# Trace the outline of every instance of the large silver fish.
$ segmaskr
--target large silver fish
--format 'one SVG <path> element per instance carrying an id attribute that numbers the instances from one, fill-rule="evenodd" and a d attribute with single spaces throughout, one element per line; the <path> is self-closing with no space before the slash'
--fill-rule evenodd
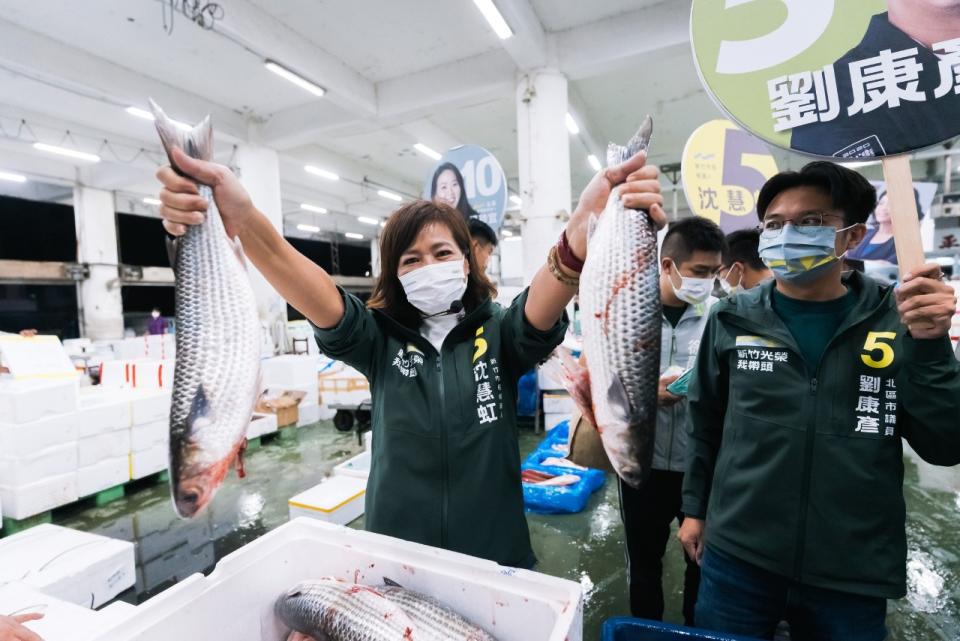
<path id="1" fill-rule="evenodd" d="M 382 586 L 372 587 L 354 584 L 331 578 L 325 578 L 301 582 L 278 599 L 274 611 L 284 624 L 295 632 L 317 641 L 496 641 L 488 633 L 430 597 L 407 590 L 391 582 Z"/>
<path id="2" fill-rule="evenodd" d="M 579 301 L 588 378 L 581 378 L 579 392 L 571 390 L 585 416 L 598 429 L 605 450 L 615 471 L 629 486 L 638 487 L 647 479 L 652 462 L 657 413 L 661 323 L 657 237 L 656 229 L 646 212 L 625 208 L 615 187 L 588 241 L 588 254 L 580 279 Z M 608 166 L 616 165 L 648 147 L 652 129 L 652 119 L 648 116 L 626 147 L 611 144 L 608 149 Z"/>
<path id="3" fill-rule="evenodd" d="M 193 517 L 207 506 L 232 465 L 236 463 L 239 475 L 243 476 L 242 455 L 250 419 L 260 390 L 259 371 L 261 331 L 256 302 L 248 277 L 245 260 L 239 241 L 228 238 L 209 186 L 199 184 L 199 193 L 210 204 L 203 224 L 189 226 L 186 233 L 176 241 L 172 258 L 175 273 L 176 333 L 176 360 L 170 417 L 170 477 L 173 502 L 177 513 L 184 518 Z M 180 131 L 157 105 L 151 101 L 156 127 L 168 156 L 172 147 L 178 147 L 189 156 L 203 160 L 212 160 L 212 131 L 209 116 L 189 132 Z"/>

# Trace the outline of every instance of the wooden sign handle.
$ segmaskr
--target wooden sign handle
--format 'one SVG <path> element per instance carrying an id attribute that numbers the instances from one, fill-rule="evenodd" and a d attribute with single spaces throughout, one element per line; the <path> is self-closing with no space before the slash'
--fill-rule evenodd
<path id="1" fill-rule="evenodd" d="M 886 186 L 888 208 L 891 218 L 899 271 L 902 276 L 922 265 L 925 261 L 920 234 L 919 219 L 914 191 L 909 155 L 904 154 L 882 158 L 882 163 Z"/>

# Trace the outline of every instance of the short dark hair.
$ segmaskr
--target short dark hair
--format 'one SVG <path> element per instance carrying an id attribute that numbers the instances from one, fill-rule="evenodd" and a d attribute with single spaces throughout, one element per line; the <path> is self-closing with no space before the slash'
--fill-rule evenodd
<path id="1" fill-rule="evenodd" d="M 678 265 L 690 259 L 694 251 L 717 252 L 722 254 L 726 248 L 726 244 L 723 233 L 717 224 L 705 218 L 695 216 L 671 224 L 664 239 L 661 250 L 661 255 L 671 258 Z"/>
<path id="2" fill-rule="evenodd" d="M 480 219 L 476 218 L 469 218 L 468 224 L 471 238 L 478 241 L 482 244 L 488 244 L 495 247 L 499 244 L 496 234 L 492 228 Z"/>
<path id="3" fill-rule="evenodd" d="M 843 211 L 845 224 L 850 225 L 865 222 L 875 208 L 877 200 L 876 189 L 861 175 L 855 171 L 828 161 L 814 161 L 804 166 L 799 172 L 789 171 L 778 173 L 767 181 L 761 189 L 757 201 L 757 211 L 759 219 L 763 220 L 768 207 L 777 196 L 788 189 L 806 186 L 817 188 L 830 197 L 834 207 Z"/>
<path id="4" fill-rule="evenodd" d="M 724 255 L 723 262 L 724 267 L 730 267 L 734 262 L 739 262 L 755 270 L 762 270 L 767 269 L 759 255 L 758 250 L 760 234 L 758 229 L 746 229 L 733 232 L 726 236 L 727 250 Z"/>

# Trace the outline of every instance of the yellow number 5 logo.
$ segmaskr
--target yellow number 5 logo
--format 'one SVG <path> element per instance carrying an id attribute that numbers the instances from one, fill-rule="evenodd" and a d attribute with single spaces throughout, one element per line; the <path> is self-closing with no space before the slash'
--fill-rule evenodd
<path id="1" fill-rule="evenodd" d="M 882 341 L 893 341 L 896 337 L 896 332 L 869 332 L 864 345 L 864 353 L 860 355 L 863 363 L 872 368 L 881 369 L 889 367 L 894 362 L 894 351 L 891 345 Z M 870 353 L 879 352 L 879 358 L 875 358 Z"/>

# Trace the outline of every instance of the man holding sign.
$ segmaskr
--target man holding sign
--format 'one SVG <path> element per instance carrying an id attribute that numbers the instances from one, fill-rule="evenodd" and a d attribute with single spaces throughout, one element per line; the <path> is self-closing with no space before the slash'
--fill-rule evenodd
<path id="1" fill-rule="evenodd" d="M 906 551 L 902 437 L 926 461 L 940 465 L 960 464 L 960 364 L 953 356 L 947 336 L 957 299 L 935 264 L 922 265 L 904 276 L 898 289 L 884 287 L 856 273 L 843 276 L 839 257 L 862 241 L 865 221 L 877 202 L 874 188 L 856 172 L 828 162 L 813 162 L 800 171 L 777 174 L 761 189 L 756 206 L 761 223 L 760 255 L 776 279 L 718 303 L 708 324 L 689 388 L 690 438 L 683 494 L 684 521 L 678 536 L 688 555 L 702 562 L 702 576 L 696 614 L 697 626 L 754 637 L 771 638 L 780 619 L 788 620 L 794 641 L 883 641 L 887 600 L 905 595 Z"/>

